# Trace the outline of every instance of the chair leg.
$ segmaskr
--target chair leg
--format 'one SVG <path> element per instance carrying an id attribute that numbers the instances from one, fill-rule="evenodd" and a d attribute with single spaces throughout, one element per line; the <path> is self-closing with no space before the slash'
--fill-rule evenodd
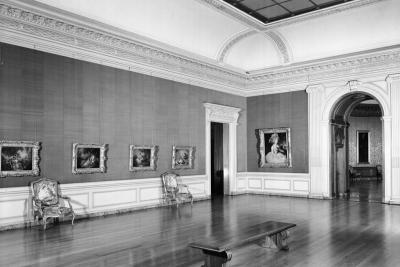
<path id="1" fill-rule="evenodd" d="M 74 225 L 75 214 L 73 212 L 72 217 L 72 225 Z"/>
<path id="2" fill-rule="evenodd" d="M 43 220 L 44 231 L 45 230 L 46 230 L 47 221 L 47 217 L 43 217 L 42 221 Z"/>

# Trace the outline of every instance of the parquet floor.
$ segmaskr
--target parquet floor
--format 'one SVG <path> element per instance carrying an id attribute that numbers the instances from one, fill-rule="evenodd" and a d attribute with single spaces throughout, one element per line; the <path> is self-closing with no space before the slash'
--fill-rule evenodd
<path id="1" fill-rule="evenodd" d="M 228 266 L 400 266 L 400 206 L 338 200 L 317 200 L 298 198 L 275 197 L 259 195 L 242 195 L 220 199 L 196 202 L 191 206 L 157 208 L 106 217 L 78 220 L 74 226 L 67 223 L 51 226 L 45 232 L 38 227 L 0 232 L 0 266 L 162 266 L 200 266 L 202 255 L 200 251 L 188 248 L 187 244 L 204 235 L 234 235 L 248 226 L 269 220 L 273 220 L 296 223 L 297 227 L 291 232 L 290 248 L 289 252 L 268 250 L 253 243 L 233 250 L 233 259 Z"/>

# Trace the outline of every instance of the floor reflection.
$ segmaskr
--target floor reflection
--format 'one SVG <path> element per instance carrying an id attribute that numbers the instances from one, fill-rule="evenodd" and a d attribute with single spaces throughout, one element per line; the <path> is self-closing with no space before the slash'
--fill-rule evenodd
<path id="1" fill-rule="evenodd" d="M 39 226 L 29 229 L 0 232 L 0 266 L 183 266 L 199 266 L 203 258 L 201 251 L 189 248 L 188 244 L 206 236 L 221 236 L 234 237 L 244 229 L 269 220 L 288 222 L 298 224 L 291 232 L 288 252 L 264 249 L 256 243 L 235 248 L 230 266 L 400 266 L 400 255 L 398 251 L 400 244 L 400 206 L 375 203 L 338 200 L 321 200 L 253 195 L 242 195 L 214 200 L 201 201 L 179 207 L 164 207 L 137 211 L 125 214 L 76 221 L 74 227 L 67 223 L 52 226 L 44 232 Z"/>
<path id="2" fill-rule="evenodd" d="M 383 184 L 380 180 L 379 182 L 375 180 L 358 180 L 354 182 L 353 182 L 350 187 L 350 197 L 349 199 L 354 201 L 377 202 L 382 202 L 383 192 Z"/>

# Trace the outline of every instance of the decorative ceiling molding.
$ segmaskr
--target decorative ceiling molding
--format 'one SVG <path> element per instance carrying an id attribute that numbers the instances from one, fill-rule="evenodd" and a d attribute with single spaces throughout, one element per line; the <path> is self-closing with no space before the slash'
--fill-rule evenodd
<path id="1" fill-rule="evenodd" d="M 391 73 L 397 73 L 400 68 L 400 45 L 382 48 L 324 59 L 271 68 L 247 73 L 233 70 L 229 67 L 219 65 L 217 61 L 211 63 L 203 60 L 163 48 L 155 41 L 153 46 L 147 38 L 144 43 L 136 38 L 130 38 L 124 33 L 119 34 L 115 29 L 110 30 L 101 23 L 97 28 L 93 21 L 90 25 L 85 21 L 79 21 L 80 17 L 68 17 L 65 13 L 59 16 L 54 12 L 50 13 L 43 9 L 35 9 L 27 0 L 20 5 L 21 1 L 0 0 L 0 42 L 31 48 L 42 51 L 105 65 L 184 83 L 242 96 L 250 96 L 299 90 L 303 90 L 310 84 L 316 84 L 335 81 L 363 80 L 369 77 L 382 77 L 382 81 Z M 290 52 L 286 45 L 286 50 L 290 58 Z"/>
<path id="2" fill-rule="evenodd" d="M 224 43 L 218 53 L 217 57 L 217 61 L 220 62 L 224 62 L 225 57 L 228 51 L 236 44 L 240 41 L 244 39 L 257 33 L 257 31 L 255 30 L 249 30 L 247 29 L 236 34 L 230 38 L 225 42 Z"/>
<path id="3" fill-rule="evenodd" d="M 330 7 L 311 12 L 270 23 L 265 24 L 259 21 L 251 16 L 221 0 L 197 0 L 210 6 L 215 9 L 228 15 L 236 19 L 242 23 L 255 29 L 262 31 L 273 29 L 278 27 L 285 26 L 314 18 L 321 17 L 345 11 L 350 9 L 357 8 L 367 5 L 376 3 L 382 1 L 387 1 L 385 0 L 356 0 Z"/>
<path id="4" fill-rule="evenodd" d="M 270 30 L 264 33 L 268 40 L 273 42 L 277 50 L 278 54 L 280 54 L 282 59 L 283 64 L 288 64 L 291 60 L 291 53 L 286 41 L 277 31 Z M 255 30 L 247 29 L 236 34 L 227 40 L 222 46 L 218 53 L 217 58 L 217 62 L 224 62 L 226 56 L 231 48 L 239 42 L 244 39 L 255 34 L 259 33 L 264 34 Z"/>
<path id="5" fill-rule="evenodd" d="M 395 73 L 400 67 L 400 45 L 387 47 L 370 51 L 338 56 L 333 58 L 274 68 L 249 73 L 248 82 L 246 88 L 247 93 L 246 96 L 250 96 L 264 94 L 268 94 L 287 91 L 304 90 L 308 84 L 325 83 L 354 80 L 367 79 L 374 77 L 378 77 L 384 81 L 388 73 Z"/>
<path id="6" fill-rule="evenodd" d="M 285 64 L 289 64 L 291 61 L 292 56 L 288 45 L 286 41 L 281 34 L 276 31 L 272 30 L 265 32 L 266 35 L 272 39 L 277 48 L 279 52 L 282 57 L 284 65 Z"/>
<path id="7" fill-rule="evenodd" d="M 83 22 L 75 24 L 60 18 L 51 17 L 41 11 L 20 7 L 15 4 L 10 4 L 6 1 L 0 1 L 0 28 L 2 32 L 0 41 L 4 41 L 8 37 L 15 35 L 27 42 L 31 42 L 32 47 L 48 52 L 45 47 L 57 44 L 63 51 L 63 55 L 68 55 L 68 50 L 75 55 L 77 50 L 82 54 L 89 51 L 91 58 L 95 55 L 100 55 L 97 63 L 104 61 L 123 61 L 121 68 L 132 68 L 136 71 L 148 74 L 150 71 L 155 77 L 157 73 L 169 73 L 176 78 L 183 77 L 179 81 L 192 83 L 196 85 L 204 86 L 210 83 L 206 88 L 232 93 L 241 94 L 239 89 L 245 86 L 246 77 L 242 73 L 230 70 L 217 65 L 191 58 L 157 47 L 152 46 L 92 27 L 85 27 Z"/>

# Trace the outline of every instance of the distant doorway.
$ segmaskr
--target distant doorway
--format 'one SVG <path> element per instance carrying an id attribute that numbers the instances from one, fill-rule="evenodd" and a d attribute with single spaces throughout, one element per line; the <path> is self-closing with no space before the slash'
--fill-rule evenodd
<path id="1" fill-rule="evenodd" d="M 363 93 L 353 93 L 345 96 L 337 103 L 331 115 L 331 134 L 332 138 L 331 149 L 332 153 L 331 162 L 331 180 L 332 196 L 336 198 L 343 198 L 356 201 L 381 202 L 384 196 L 383 190 L 384 186 L 383 161 L 383 140 L 382 131 L 383 125 L 381 120 L 382 116 L 382 110 L 379 103 L 373 96 Z"/>
<path id="2" fill-rule="evenodd" d="M 228 156 L 229 158 L 228 149 L 228 124 L 221 123 L 215 122 L 211 122 L 211 195 L 214 199 L 214 197 L 222 196 L 225 194 L 229 194 L 229 188 L 228 184 L 229 180 L 228 173 Z"/>

